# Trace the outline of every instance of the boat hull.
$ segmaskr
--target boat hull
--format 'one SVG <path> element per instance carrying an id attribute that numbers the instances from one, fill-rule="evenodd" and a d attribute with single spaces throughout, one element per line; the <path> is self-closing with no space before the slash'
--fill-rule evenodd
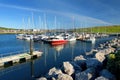
<path id="1" fill-rule="evenodd" d="M 50 44 L 53 45 L 59 45 L 67 43 L 67 40 L 57 40 L 55 41 L 50 41 Z"/>

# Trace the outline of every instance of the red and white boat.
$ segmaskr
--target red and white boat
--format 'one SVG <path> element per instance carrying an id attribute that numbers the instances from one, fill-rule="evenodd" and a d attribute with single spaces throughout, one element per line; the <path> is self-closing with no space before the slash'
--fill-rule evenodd
<path id="1" fill-rule="evenodd" d="M 67 43 L 69 41 L 65 40 L 62 36 L 56 36 L 54 37 L 46 39 L 48 40 L 46 41 L 52 45 L 58 45 Z"/>

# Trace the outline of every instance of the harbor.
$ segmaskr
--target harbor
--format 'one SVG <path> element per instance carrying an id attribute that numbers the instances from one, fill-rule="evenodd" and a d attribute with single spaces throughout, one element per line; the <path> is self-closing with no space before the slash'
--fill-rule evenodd
<path id="1" fill-rule="evenodd" d="M 120 75 L 119 77 L 120 69 L 120 14 L 119 16 L 120 10 L 120 0 L 108 0 L 110 1 L 104 0 L 0 0 L 0 80 L 120 80 Z"/>
<path id="2" fill-rule="evenodd" d="M 87 57 L 91 57 L 93 56 L 91 52 L 91 55 L 87 54 L 94 49 L 93 54 L 94 52 L 99 45 L 102 44 L 107 41 L 110 40 L 114 39 L 117 36 L 113 36 L 111 37 L 105 37 L 96 39 L 96 42 L 94 44 L 87 42 L 79 41 L 79 40 L 67 42 L 67 44 L 57 45 L 51 45 L 47 43 L 45 43 L 42 41 L 38 42 L 34 42 L 34 45 L 33 45 L 36 50 L 34 51 L 38 51 L 43 52 L 43 54 L 38 56 L 39 57 L 40 57 L 39 59 L 35 60 L 33 65 L 37 67 L 34 67 L 34 77 L 33 77 L 29 75 L 28 79 L 29 78 L 30 80 L 30 78 L 37 79 L 38 77 L 46 75 L 52 67 L 60 67 L 62 64 L 62 62 L 67 61 L 73 61 L 75 57 L 80 55 L 80 54 Z M 18 58 L 19 56 L 20 55 L 21 55 L 20 58 L 23 55 L 25 56 L 23 57 L 29 60 L 26 61 L 32 60 L 31 59 L 31 58 L 30 54 L 25 53 L 26 54 L 24 54 L 24 50 L 24 49 L 29 51 L 26 52 L 29 52 L 30 45 L 30 41 L 22 40 L 17 39 L 16 36 L 17 35 L 12 34 L 14 35 L 5 34 L 0 36 L 3 38 L 4 35 L 5 39 L 6 38 L 5 40 L 3 39 L 4 40 L 4 42 L 2 41 L 1 40 L 2 44 L 1 46 L 8 46 L 6 52 L 5 51 L 6 48 L 3 47 L 1 50 L 2 53 L 6 54 L 6 57 L 8 56 L 7 53 L 9 53 L 11 49 L 11 52 L 18 50 L 19 51 L 23 50 L 23 52 L 19 52 L 15 52 L 13 56 L 16 55 Z M 26 69 L 28 70 L 27 68 L 31 66 L 29 62 L 24 61 L 25 59 L 21 59 L 23 60 L 24 64 L 21 64 L 20 59 L 18 61 L 16 59 L 13 63 L 12 61 L 13 64 L 15 62 L 16 64 L 16 61 L 21 65 L 17 65 L 19 66 L 10 65 L 16 68 L 15 71 L 18 71 L 20 66 L 21 71 L 23 72 L 18 73 L 16 73 L 20 75 L 27 72 L 22 71 L 22 70 Z M 7 73 L 6 73 L 6 69 L 10 69 L 8 68 L 10 67 L 6 68 L 5 68 L 1 70 L 2 72 L 1 78 L 2 78 L 6 75 L 11 74 L 14 72 L 14 69 Z M 27 65 L 26 67 L 22 67 L 23 65 Z M 19 78 L 24 80 L 24 77 L 21 78 Z M 7 45 L 9 44 L 6 44 L 6 42 L 11 44 Z M 17 45 L 13 45 L 13 43 L 16 44 L 17 44 Z M 18 43 L 20 45 L 17 47 Z M 10 57 L 9 59 L 14 59 Z M 5 60 L 6 61 L 8 59 L 5 59 Z M 18 78 L 15 79 L 19 80 Z M 2 56 L 1 59 L 3 59 Z M 21 53 L 23 53 L 23 54 L 20 54 Z M 9 39 L 8 37 L 9 35 Z M 18 53 L 19 53 L 19 54 L 16 54 Z M 11 64 L 11 62 L 9 63 Z M 5 69 L 5 73 L 4 71 Z M 8 71 L 10 70 L 7 70 Z"/>

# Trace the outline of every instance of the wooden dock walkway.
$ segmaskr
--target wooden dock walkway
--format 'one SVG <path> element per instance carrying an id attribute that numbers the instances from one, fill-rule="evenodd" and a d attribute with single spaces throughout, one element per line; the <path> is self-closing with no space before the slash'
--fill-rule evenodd
<path id="1" fill-rule="evenodd" d="M 41 56 L 43 52 L 37 51 L 33 51 L 33 54 L 31 56 L 30 53 L 24 53 L 12 55 L 4 57 L 1 57 L 0 60 L 0 67 L 1 67 L 5 66 L 6 62 L 8 64 L 12 64 L 21 62 L 22 61 L 26 61 L 31 59 L 36 58 Z"/>

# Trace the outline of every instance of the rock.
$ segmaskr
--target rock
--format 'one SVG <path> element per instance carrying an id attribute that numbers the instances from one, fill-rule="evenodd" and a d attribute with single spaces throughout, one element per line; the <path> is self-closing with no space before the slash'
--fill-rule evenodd
<path id="1" fill-rule="evenodd" d="M 56 80 L 53 76 L 52 79 L 52 80 Z"/>
<path id="2" fill-rule="evenodd" d="M 88 68 L 88 69 L 82 72 L 80 72 L 76 74 L 75 75 L 75 80 L 88 80 L 93 79 L 91 80 L 95 79 L 96 75 L 95 70 L 94 68 Z"/>
<path id="3" fill-rule="evenodd" d="M 85 60 L 87 60 L 82 56 L 84 55 L 80 55 L 80 56 L 75 57 L 74 61 Z"/>
<path id="4" fill-rule="evenodd" d="M 40 77 L 42 78 L 36 79 L 37 80 L 48 80 L 44 77 Z"/>
<path id="5" fill-rule="evenodd" d="M 74 62 L 71 62 L 71 63 L 75 70 L 76 73 L 77 71 L 80 72 L 82 71 L 82 69 L 79 65 Z"/>
<path id="6" fill-rule="evenodd" d="M 106 55 L 110 54 L 110 53 L 115 51 L 115 48 L 109 47 L 111 48 L 107 48 L 99 51 L 98 53 L 103 53 L 101 54 Z"/>
<path id="7" fill-rule="evenodd" d="M 103 62 L 105 60 L 105 56 L 104 53 L 99 52 L 95 54 L 95 57 L 98 61 Z"/>
<path id="8" fill-rule="evenodd" d="M 102 68 L 102 63 L 95 58 L 89 58 L 88 60 L 87 58 L 86 64 L 87 68 L 94 68 L 99 72 Z"/>
<path id="9" fill-rule="evenodd" d="M 113 52 L 115 52 L 115 48 L 110 47 L 109 49 L 110 53 Z"/>
<path id="10" fill-rule="evenodd" d="M 63 64 L 64 72 L 69 75 L 72 75 L 74 73 L 74 69 L 73 66 L 69 63 L 71 62 L 63 62 Z"/>
<path id="11" fill-rule="evenodd" d="M 66 74 L 59 74 L 57 80 L 72 80 L 74 79 L 70 76 Z"/>
<path id="12" fill-rule="evenodd" d="M 81 55 L 76 57 L 75 56 L 74 62 L 75 60 L 75 63 L 79 65 L 83 70 L 86 69 L 86 59 Z"/>
<path id="13" fill-rule="evenodd" d="M 115 76 L 106 69 L 105 69 L 100 72 L 100 76 L 102 76 L 110 80 L 116 80 Z"/>
<path id="14" fill-rule="evenodd" d="M 56 69 L 55 67 L 51 69 L 50 69 L 48 73 L 49 76 L 54 76 L 62 73 L 63 72 L 59 69 Z"/>
<path id="15" fill-rule="evenodd" d="M 102 76 L 98 77 L 94 80 L 110 80 Z"/>

